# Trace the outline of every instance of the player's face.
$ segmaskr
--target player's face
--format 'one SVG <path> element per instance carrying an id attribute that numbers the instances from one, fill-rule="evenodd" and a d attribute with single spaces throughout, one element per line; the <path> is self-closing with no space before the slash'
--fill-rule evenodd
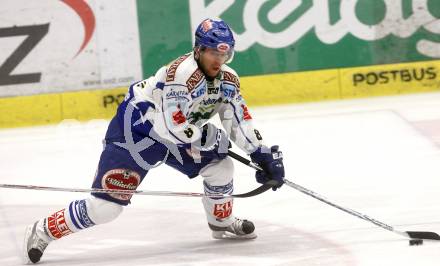
<path id="1" fill-rule="evenodd" d="M 217 76 L 219 72 L 222 65 L 229 59 L 230 55 L 229 53 L 225 52 L 221 52 L 215 49 L 209 48 L 207 48 L 200 52 L 200 62 L 203 68 L 203 69 L 208 76 L 213 78 Z"/>

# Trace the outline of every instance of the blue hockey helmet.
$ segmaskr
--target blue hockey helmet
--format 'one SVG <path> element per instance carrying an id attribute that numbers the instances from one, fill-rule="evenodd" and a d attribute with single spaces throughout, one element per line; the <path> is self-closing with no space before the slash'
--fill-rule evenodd
<path id="1" fill-rule="evenodd" d="M 202 47 L 215 49 L 220 52 L 225 53 L 228 55 L 226 62 L 227 63 L 231 62 L 233 57 L 234 51 L 235 41 L 232 32 L 230 28 L 223 20 L 218 20 L 206 19 L 200 23 L 196 30 L 195 35 L 195 42 L 194 47 Z"/>

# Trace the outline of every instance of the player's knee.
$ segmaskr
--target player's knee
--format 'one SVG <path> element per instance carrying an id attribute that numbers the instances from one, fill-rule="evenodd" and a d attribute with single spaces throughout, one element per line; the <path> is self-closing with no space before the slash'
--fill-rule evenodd
<path id="1" fill-rule="evenodd" d="M 123 206 L 119 204 L 102 199 L 93 197 L 86 200 L 88 214 L 91 220 L 96 224 L 100 224 L 107 223 L 115 219 L 120 215 L 123 210 Z"/>
<path id="2" fill-rule="evenodd" d="M 234 167 L 232 159 L 226 157 L 225 159 L 212 163 L 208 165 L 200 171 L 200 175 L 203 176 L 205 182 L 212 186 L 220 186 L 225 185 L 231 183 L 233 179 Z"/>

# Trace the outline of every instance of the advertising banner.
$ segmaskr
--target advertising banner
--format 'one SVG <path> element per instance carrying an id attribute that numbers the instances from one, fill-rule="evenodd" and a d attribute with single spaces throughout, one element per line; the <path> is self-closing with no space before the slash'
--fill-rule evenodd
<path id="1" fill-rule="evenodd" d="M 440 58 L 440 2 L 436 0 L 247 0 L 192 0 L 188 1 L 172 0 L 156 2 L 138 0 L 138 11 L 144 75 L 149 76 L 161 65 L 190 50 L 193 42 L 193 33 L 198 24 L 207 17 L 221 18 L 228 22 L 235 34 L 236 44 L 236 57 L 231 65 L 242 76 L 359 66 L 431 60 Z"/>
<path id="2" fill-rule="evenodd" d="M 36 1 L 24 0 L 1 0 L 0 33 L 0 97 L 26 95 L 88 89 L 110 88 L 129 84 L 134 81 L 142 78 L 141 69 L 136 4 L 135 0 L 40 0 Z"/>

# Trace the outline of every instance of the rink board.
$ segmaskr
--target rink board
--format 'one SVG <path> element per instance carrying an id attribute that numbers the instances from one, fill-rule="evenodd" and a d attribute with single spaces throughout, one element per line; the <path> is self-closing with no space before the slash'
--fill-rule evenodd
<path id="1" fill-rule="evenodd" d="M 243 77 L 241 81 L 241 90 L 248 104 L 252 106 L 282 104 L 378 96 L 435 91 L 440 90 L 440 61 L 423 61 L 423 62 L 382 65 L 363 67 L 335 69 Z M 18 97 L 0 98 L 0 128 L 16 127 L 49 124 L 57 123 L 65 119 L 74 119 L 82 121 L 103 118 L 112 118 L 118 105 L 123 99 L 127 88 L 122 87 L 112 89 L 79 91 Z"/>

